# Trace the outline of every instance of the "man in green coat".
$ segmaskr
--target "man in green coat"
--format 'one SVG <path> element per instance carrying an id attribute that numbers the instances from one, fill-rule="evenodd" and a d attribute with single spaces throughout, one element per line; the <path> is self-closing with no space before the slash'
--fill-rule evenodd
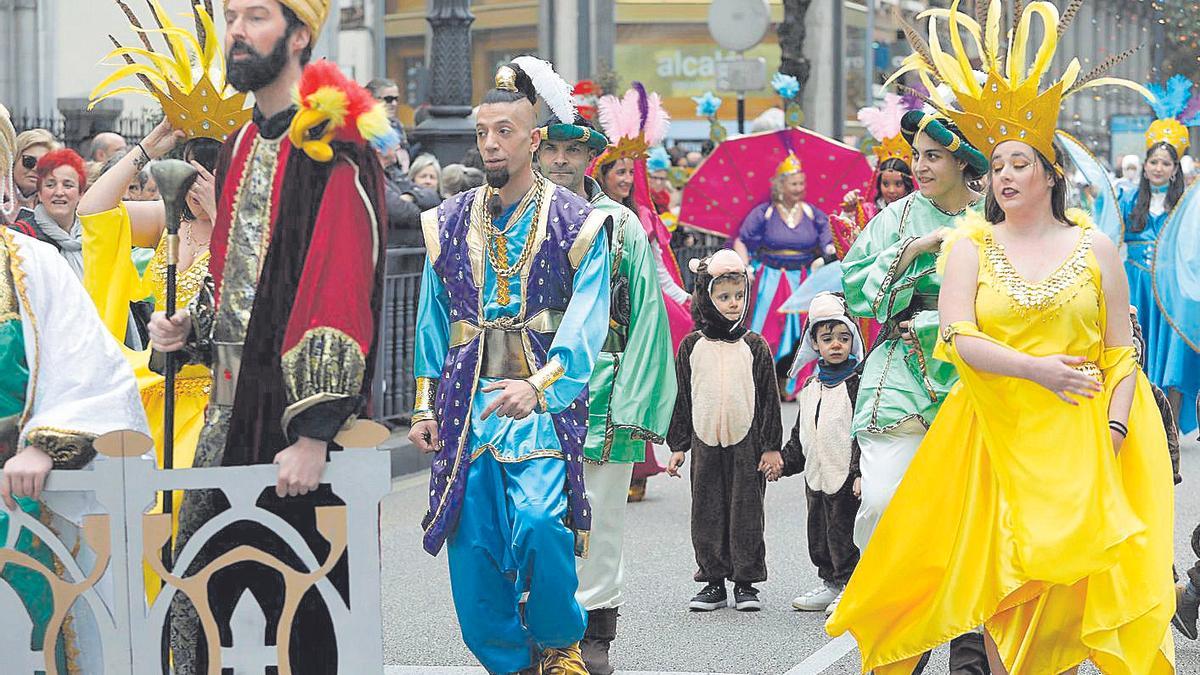
<path id="1" fill-rule="evenodd" d="M 860 550 L 865 549 L 873 531 L 896 490 L 946 395 L 958 379 L 953 365 L 932 358 L 939 331 L 937 304 L 942 279 L 936 270 L 937 255 L 947 232 L 955 227 L 957 218 L 969 209 L 982 209 L 982 196 L 969 187 L 969 182 L 988 174 L 989 161 L 965 140 L 953 123 L 922 111 L 911 111 L 902 118 L 902 132 L 914 151 L 914 173 L 921 189 L 885 207 L 868 224 L 843 260 L 843 289 L 852 315 L 874 319 L 884 326 L 864 364 L 851 430 L 860 446 L 861 504 L 855 521 L 854 540 Z M 951 673 L 988 673 L 981 635 L 974 632 L 951 642 Z M 914 523 L 914 536 L 918 536 L 919 523 Z"/>
<path id="2" fill-rule="evenodd" d="M 671 338 L 651 247 L 636 213 L 607 197 L 598 184 L 585 174 L 587 167 L 608 141 L 579 115 L 570 125 L 553 118 L 541 128 L 542 141 L 537 156 L 540 171 L 555 183 L 588 199 L 594 207 L 612 216 L 612 228 L 609 232 L 612 295 L 609 332 L 589 384 L 589 424 L 585 450 L 585 489 L 593 511 L 588 558 L 577 559 L 578 586 L 577 600 L 588 612 L 588 627 L 581 644 L 584 660 L 593 675 L 612 674 L 608 651 L 615 634 L 618 608 L 622 603 L 624 514 L 633 465 L 645 458 L 648 442 L 662 442 L 669 425 L 676 392 Z"/>

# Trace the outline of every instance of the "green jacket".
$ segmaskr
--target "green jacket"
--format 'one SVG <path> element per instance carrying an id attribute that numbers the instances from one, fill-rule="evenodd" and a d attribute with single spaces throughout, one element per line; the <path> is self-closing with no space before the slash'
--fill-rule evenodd
<path id="1" fill-rule="evenodd" d="M 614 226 L 609 235 L 612 260 L 612 296 L 609 335 L 589 382 L 589 419 L 584 461 L 596 464 L 609 462 L 632 463 L 643 461 L 645 454 L 645 441 L 662 442 L 669 426 L 677 390 L 670 333 L 652 251 L 647 237 L 636 214 L 606 196 L 596 182 L 589 178 L 586 183 L 588 197 L 594 207 L 612 215 Z"/>
<path id="2" fill-rule="evenodd" d="M 942 278 L 936 271 L 936 255 L 932 253 L 919 254 L 906 270 L 897 269 L 905 249 L 917 239 L 943 227 L 955 227 L 958 214 L 946 214 L 919 192 L 914 193 L 887 206 L 869 222 L 843 260 L 843 286 L 851 313 L 856 316 L 872 318 L 884 325 L 883 331 L 866 360 L 856 404 L 852 433 L 890 431 L 909 419 L 918 419 L 928 428 L 946 395 L 958 379 L 953 365 L 934 359 L 933 350 L 939 333 L 939 319 L 936 304 Z M 895 325 L 904 320 L 911 320 L 920 348 L 912 348 L 897 337 Z"/>

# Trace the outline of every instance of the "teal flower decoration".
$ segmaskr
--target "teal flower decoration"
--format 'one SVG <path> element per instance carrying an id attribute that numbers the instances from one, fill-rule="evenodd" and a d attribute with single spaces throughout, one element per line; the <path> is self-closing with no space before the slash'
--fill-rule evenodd
<path id="1" fill-rule="evenodd" d="M 793 99 L 799 93 L 800 85 L 796 77 L 779 72 L 777 72 L 772 79 L 771 84 L 775 91 L 784 99 Z"/>
<path id="2" fill-rule="evenodd" d="M 722 104 L 722 99 L 717 98 L 710 90 L 700 97 L 692 97 L 692 100 L 697 104 L 696 113 L 699 117 L 714 117 Z"/>

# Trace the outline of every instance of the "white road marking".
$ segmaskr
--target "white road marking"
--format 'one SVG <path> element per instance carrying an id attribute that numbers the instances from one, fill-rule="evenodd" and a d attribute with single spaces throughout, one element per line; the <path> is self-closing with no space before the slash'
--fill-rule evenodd
<path id="1" fill-rule="evenodd" d="M 856 642 L 850 634 L 846 633 L 832 640 L 811 655 L 802 662 L 786 672 L 784 675 L 817 675 L 824 672 L 833 665 L 848 655 L 857 650 Z"/>

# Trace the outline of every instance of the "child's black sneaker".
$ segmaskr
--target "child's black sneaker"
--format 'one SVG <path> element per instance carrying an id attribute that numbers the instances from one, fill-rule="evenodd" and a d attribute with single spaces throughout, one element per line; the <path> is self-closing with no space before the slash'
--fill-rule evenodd
<path id="1" fill-rule="evenodd" d="M 711 582 L 704 587 L 689 603 L 689 609 L 692 611 L 711 611 L 725 607 L 728 603 L 726 588 L 723 582 Z"/>
<path id="2" fill-rule="evenodd" d="M 761 603 L 758 596 L 758 590 L 751 585 L 747 584 L 736 584 L 734 590 L 735 610 L 744 612 L 757 611 L 761 610 Z"/>

